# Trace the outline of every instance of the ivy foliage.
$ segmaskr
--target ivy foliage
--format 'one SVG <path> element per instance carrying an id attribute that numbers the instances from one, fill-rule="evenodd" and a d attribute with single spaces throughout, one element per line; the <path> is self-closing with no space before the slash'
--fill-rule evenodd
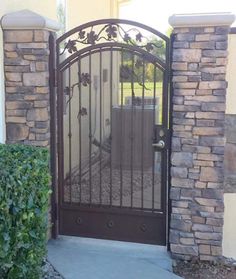
<path id="1" fill-rule="evenodd" d="M 23 145 L 6 145 L 0 144 L 0 278 L 3 279 L 37 279 L 41 277 L 41 269 L 43 258 L 46 252 L 46 247 L 48 223 L 47 217 L 50 191 L 49 154 L 47 149 Z"/>

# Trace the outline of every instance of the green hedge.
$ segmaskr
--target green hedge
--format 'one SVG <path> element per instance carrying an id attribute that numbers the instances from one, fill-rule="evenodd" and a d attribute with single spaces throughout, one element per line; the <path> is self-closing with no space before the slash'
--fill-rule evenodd
<path id="1" fill-rule="evenodd" d="M 0 144 L 0 279 L 18 279 L 22 278 L 26 279 L 38 279 L 41 275 L 41 266 L 46 250 L 47 233 L 48 225 L 47 216 L 50 192 L 49 185 L 50 181 L 49 168 L 49 157 L 48 150 L 41 148 L 23 145 L 4 145 Z"/>

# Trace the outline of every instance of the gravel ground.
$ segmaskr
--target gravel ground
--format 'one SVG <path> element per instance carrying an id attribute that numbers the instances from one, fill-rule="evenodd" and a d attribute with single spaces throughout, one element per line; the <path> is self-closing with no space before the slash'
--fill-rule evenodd
<path id="1" fill-rule="evenodd" d="M 42 269 L 43 267 L 43 275 L 42 279 L 64 279 L 54 268 L 47 260 L 45 260 Z"/>
<path id="2" fill-rule="evenodd" d="M 173 268 L 174 272 L 175 273 L 185 279 L 236 279 L 236 266 L 234 266 L 230 264 L 227 265 L 218 263 L 217 264 L 205 262 L 189 262 L 177 261 L 174 266 Z"/>

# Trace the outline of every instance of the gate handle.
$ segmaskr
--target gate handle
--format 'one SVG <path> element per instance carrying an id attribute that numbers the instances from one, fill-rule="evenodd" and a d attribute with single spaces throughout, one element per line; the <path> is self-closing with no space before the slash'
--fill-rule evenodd
<path id="1" fill-rule="evenodd" d="M 154 143 L 153 142 L 152 146 L 155 147 L 162 149 L 165 147 L 165 142 L 162 140 L 158 141 L 160 142 Z"/>

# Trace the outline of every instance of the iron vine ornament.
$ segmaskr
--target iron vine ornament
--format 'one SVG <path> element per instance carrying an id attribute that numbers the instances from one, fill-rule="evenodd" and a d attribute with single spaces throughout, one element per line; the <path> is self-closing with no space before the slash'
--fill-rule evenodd
<path id="1" fill-rule="evenodd" d="M 109 23 L 104 26 L 97 32 L 93 31 L 93 26 L 88 30 L 79 30 L 77 39 L 69 39 L 65 44 L 64 48 L 60 54 L 61 55 L 67 51 L 71 54 L 77 52 L 79 48 L 78 49 L 79 44 L 86 45 L 94 45 L 98 43 L 102 40 L 109 42 L 118 42 L 128 44 L 133 46 L 137 46 L 145 50 L 150 53 L 156 48 L 158 49 L 163 48 L 163 41 L 150 42 L 144 35 L 142 35 L 140 31 L 135 28 L 132 28 L 126 31 L 120 24 L 116 23 Z"/>

